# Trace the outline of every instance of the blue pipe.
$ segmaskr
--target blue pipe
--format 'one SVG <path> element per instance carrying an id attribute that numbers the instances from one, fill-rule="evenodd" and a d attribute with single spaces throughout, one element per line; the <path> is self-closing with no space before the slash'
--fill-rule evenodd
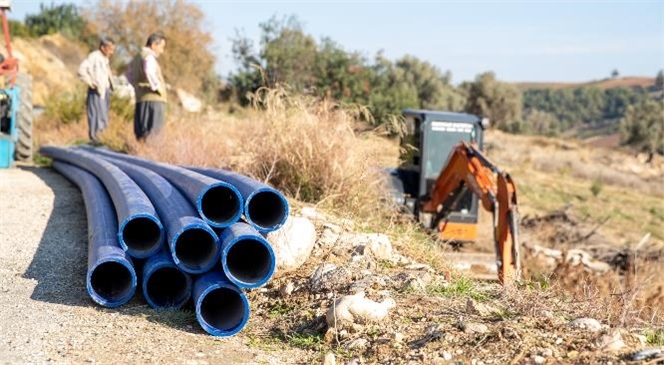
<path id="1" fill-rule="evenodd" d="M 289 206 L 287 201 L 281 192 L 269 186 L 258 181 L 243 175 L 229 171 L 217 169 L 194 167 L 186 167 L 191 170 L 231 184 L 238 189 L 244 201 L 244 214 L 245 220 L 259 232 L 265 233 L 277 230 L 285 223 L 289 213 Z"/>
<path id="2" fill-rule="evenodd" d="M 165 251 L 162 251 L 146 261 L 143 268 L 142 290 L 144 298 L 151 307 L 156 309 L 160 308 L 169 307 L 180 308 L 191 298 L 192 280 L 189 275 L 178 268 L 173 261 L 171 255 Z"/>
<path id="3" fill-rule="evenodd" d="M 236 222 L 240 219 L 243 202 L 239 191 L 231 184 L 173 165 L 151 161 L 134 156 L 114 152 L 104 149 L 87 146 L 80 146 L 86 150 L 105 156 L 113 157 L 145 167 L 161 175 L 168 180 L 175 186 L 193 203 L 202 219 L 211 226 L 217 228 L 224 228 Z"/>
<path id="4" fill-rule="evenodd" d="M 258 233 L 255 229 L 246 223 L 238 222 L 224 230 L 220 235 L 221 247 L 221 262 L 224 273 L 229 280 L 240 288 L 256 288 L 262 286 L 271 278 L 274 273 L 276 262 L 274 252 L 271 246 L 262 235 Z"/>
<path id="5" fill-rule="evenodd" d="M 106 161 L 85 151 L 54 147 L 41 147 L 40 154 L 75 165 L 88 171 L 97 177 L 103 184 L 108 192 L 115 207 L 119 224 L 118 240 L 122 248 L 126 250 L 129 255 L 136 258 L 146 258 L 158 252 L 162 247 L 164 240 L 164 230 L 153 205 L 145 194 L 136 183 L 117 167 Z"/>
<path id="6" fill-rule="evenodd" d="M 135 294 L 137 283 L 137 277 L 131 259 L 119 244 L 117 234 L 117 218 L 108 193 L 96 177 L 82 169 L 60 161 L 53 161 L 53 168 L 68 179 L 78 186 L 81 191 L 85 205 L 88 225 L 88 268 L 86 278 L 86 288 L 93 301 L 102 306 L 112 308 L 120 306 L 128 302 Z"/>
<path id="7" fill-rule="evenodd" d="M 198 215 L 196 211 L 186 198 L 170 183 L 163 177 L 148 169 L 114 158 L 103 156 L 103 158 L 117 166 L 137 183 L 153 203 L 166 228 L 167 241 L 172 258 L 175 264 L 184 271 L 191 274 L 198 274 L 209 271 L 218 261 L 220 250 L 218 236 Z"/>
<path id="8" fill-rule="evenodd" d="M 198 278 L 194 283 L 193 294 L 197 319 L 202 328 L 208 333 L 215 336 L 232 336 L 239 332 L 246 324 L 248 320 L 250 312 L 249 303 L 245 295 L 241 290 L 226 279 L 222 273 L 216 271 L 212 271 Z"/>

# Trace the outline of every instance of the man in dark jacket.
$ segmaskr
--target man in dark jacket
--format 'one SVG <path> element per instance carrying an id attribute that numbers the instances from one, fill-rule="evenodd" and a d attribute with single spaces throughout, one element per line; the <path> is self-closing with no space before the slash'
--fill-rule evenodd
<path id="1" fill-rule="evenodd" d="M 136 95 L 136 102 L 134 118 L 134 130 L 137 141 L 143 141 L 151 135 L 156 135 L 163 128 L 165 116 L 166 96 L 166 84 L 159 65 L 157 59 L 164 51 L 166 40 L 163 33 L 153 33 L 148 38 L 146 44 L 131 62 L 127 71 L 127 78 L 134 87 Z"/>

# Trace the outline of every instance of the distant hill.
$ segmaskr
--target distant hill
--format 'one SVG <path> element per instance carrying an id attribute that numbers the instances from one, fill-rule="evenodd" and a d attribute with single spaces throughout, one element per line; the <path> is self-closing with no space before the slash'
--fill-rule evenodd
<path id="1" fill-rule="evenodd" d="M 607 89 L 619 87 L 649 87 L 654 85 L 655 81 L 653 77 L 626 76 L 613 79 L 608 79 L 592 81 L 581 83 L 548 82 L 520 82 L 515 84 L 520 90 L 537 89 L 554 89 L 575 88 L 589 86 L 596 87 L 602 89 Z"/>

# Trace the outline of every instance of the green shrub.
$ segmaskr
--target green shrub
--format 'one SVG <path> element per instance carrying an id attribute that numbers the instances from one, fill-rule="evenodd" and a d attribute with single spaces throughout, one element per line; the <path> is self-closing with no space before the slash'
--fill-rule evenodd
<path id="1" fill-rule="evenodd" d="M 46 103 L 44 112 L 46 117 L 54 122 L 58 122 L 64 124 L 78 123 L 85 115 L 86 111 L 85 107 L 86 101 L 86 95 L 85 90 L 81 88 L 78 88 L 74 90 L 57 94 L 48 99 Z"/>

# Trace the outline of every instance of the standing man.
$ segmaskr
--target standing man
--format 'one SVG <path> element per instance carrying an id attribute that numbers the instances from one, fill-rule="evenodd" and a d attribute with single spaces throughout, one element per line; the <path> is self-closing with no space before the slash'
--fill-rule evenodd
<path id="1" fill-rule="evenodd" d="M 127 71 L 127 78 L 134 87 L 136 95 L 136 102 L 134 118 L 134 130 L 137 141 L 144 141 L 150 135 L 159 133 L 164 124 L 166 97 L 166 85 L 159 65 L 157 59 L 164 51 L 166 40 L 163 33 L 158 32 L 150 35 L 147 40 L 146 46 L 142 48 L 140 53 L 132 60 Z"/>
<path id="2" fill-rule="evenodd" d="M 112 79 L 112 75 L 109 60 L 115 49 L 115 43 L 113 39 L 109 38 L 102 38 L 99 45 L 99 49 L 91 52 L 78 68 L 78 76 L 88 87 L 86 103 L 89 132 L 89 138 L 92 143 L 99 143 L 97 135 L 107 127 L 110 103 L 110 96 L 113 88 Z"/>

